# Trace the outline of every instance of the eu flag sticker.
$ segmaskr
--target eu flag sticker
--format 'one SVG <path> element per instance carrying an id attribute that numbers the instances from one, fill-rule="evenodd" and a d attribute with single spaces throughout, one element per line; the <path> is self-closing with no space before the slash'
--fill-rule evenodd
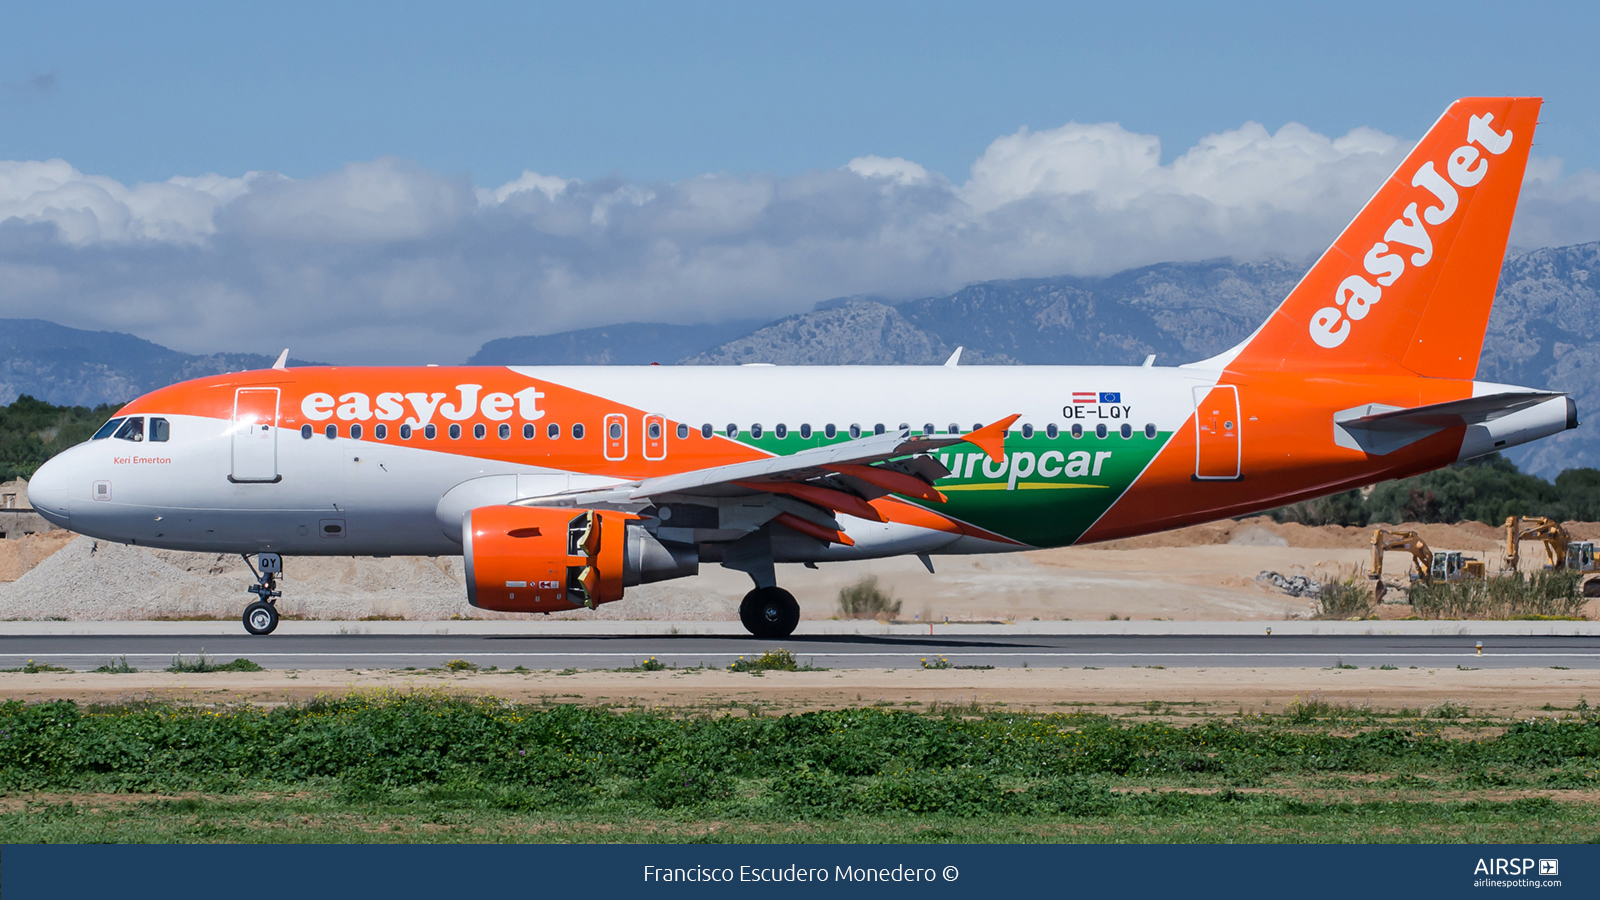
<path id="1" fill-rule="evenodd" d="M 1122 402 L 1120 392 L 1099 392 L 1099 403 L 1113 404 Z"/>

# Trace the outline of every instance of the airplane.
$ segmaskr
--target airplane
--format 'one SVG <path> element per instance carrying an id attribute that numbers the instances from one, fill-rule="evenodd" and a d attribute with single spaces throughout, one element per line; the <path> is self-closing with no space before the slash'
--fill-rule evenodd
<path id="1" fill-rule="evenodd" d="M 1212 358 L 1176 366 L 958 366 L 959 349 L 945 366 L 543 367 L 286 367 L 287 350 L 273 368 L 197 379 L 156 390 L 124 406 L 91 439 L 48 460 L 29 485 L 34 508 L 57 526 L 137 546 L 242 554 L 257 576 L 242 620 L 252 635 L 275 630 L 283 556 L 463 555 L 468 602 L 485 610 L 546 613 L 617 601 L 631 586 L 694 575 L 709 562 L 748 574 L 754 585 L 739 607 L 742 624 L 760 639 L 789 636 L 801 615 L 794 596 L 779 586 L 775 566 L 916 555 L 999 553 L 1104 541 L 1251 513 L 1450 465 L 1577 427 L 1576 404 L 1562 393 L 1473 380 L 1540 108 L 1540 98 L 1469 98 L 1454 102 L 1264 324 L 1239 345 Z"/>

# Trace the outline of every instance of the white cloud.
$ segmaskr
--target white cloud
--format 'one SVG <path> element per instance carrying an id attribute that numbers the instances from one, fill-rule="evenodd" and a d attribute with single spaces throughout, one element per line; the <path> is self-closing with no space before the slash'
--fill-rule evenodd
<path id="1" fill-rule="evenodd" d="M 1333 139 L 1292 123 L 1272 132 L 1255 123 L 1206 137 L 1163 165 L 1159 140 L 1110 124 L 1068 124 L 1056 129 L 1019 131 L 993 141 L 960 185 L 907 159 L 862 155 L 837 168 L 788 176 L 709 174 L 671 183 L 640 184 L 614 178 L 585 182 L 528 171 L 501 186 L 478 186 L 387 157 L 304 180 L 253 172 L 238 178 L 208 175 L 132 185 L 80 172 L 62 160 L 0 164 L 0 317 L 43 316 L 74 326 L 125 330 L 186 350 L 293 348 L 297 356 L 348 362 L 451 362 L 467 357 L 486 339 L 632 320 L 691 321 L 784 315 L 830 297 L 871 293 L 907 297 L 985 279 L 1104 273 L 1155 262 L 1226 255 L 1307 257 L 1325 246 L 1401 159 L 1409 143 L 1363 127 Z M 1600 239 L 1600 173 L 1566 175 L 1558 159 L 1532 161 L 1512 243 L 1526 247 Z"/>

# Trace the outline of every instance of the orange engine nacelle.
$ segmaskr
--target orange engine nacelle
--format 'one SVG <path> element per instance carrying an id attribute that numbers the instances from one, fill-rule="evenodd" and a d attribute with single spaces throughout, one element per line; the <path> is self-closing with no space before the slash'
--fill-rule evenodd
<path id="1" fill-rule="evenodd" d="M 621 600 L 625 586 L 695 574 L 699 568 L 697 548 L 665 545 L 644 529 L 638 515 L 614 511 L 543 507 L 493 506 L 472 509 L 463 519 L 463 546 L 469 604 L 479 608 L 517 612 L 551 612 Z"/>

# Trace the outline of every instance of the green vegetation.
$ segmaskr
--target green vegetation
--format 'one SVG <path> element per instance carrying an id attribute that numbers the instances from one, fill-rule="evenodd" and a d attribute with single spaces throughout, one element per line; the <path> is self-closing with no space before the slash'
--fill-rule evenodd
<path id="1" fill-rule="evenodd" d="M 237 658 L 225 664 L 218 664 L 202 651 L 196 658 L 186 659 L 181 655 L 174 657 L 172 664 L 164 671 L 175 673 L 243 672 L 263 672 L 263 667 L 245 658 Z"/>
<path id="2" fill-rule="evenodd" d="M 902 605 L 901 601 L 895 599 L 892 594 L 882 589 L 876 576 L 866 576 L 854 584 L 840 590 L 838 600 L 842 617 L 861 619 L 884 618 L 893 619 L 899 615 Z"/>
<path id="3" fill-rule="evenodd" d="M 139 671 L 128 663 L 126 654 L 118 658 L 112 658 L 108 663 L 93 670 L 95 673 L 108 674 L 124 674 L 135 673 Z"/>
<path id="4" fill-rule="evenodd" d="M 797 671 L 799 667 L 795 656 L 785 649 L 780 648 L 767 652 L 754 659 L 747 659 L 741 656 L 728 667 L 734 672 L 793 671 Z"/>
<path id="5" fill-rule="evenodd" d="M 1472 520 L 1499 527 L 1511 515 L 1547 516 L 1560 521 L 1600 521 L 1600 470 L 1589 468 L 1568 469 L 1551 482 L 1519 471 L 1513 463 L 1496 453 L 1482 458 L 1415 477 L 1378 484 L 1364 500 L 1360 491 L 1351 491 L 1276 509 L 1271 514 L 1277 521 L 1316 525 L 1330 524 L 1364 526 L 1373 522 L 1399 523 L 1404 522 L 1443 523 Z"/>
<path id="6" fill-rule="evenodd" d="M 1035 715 L 960 707 L 927 714 L 868 708 L 780 716 L 687 716 L 559 705 L 521 706 L 494 699 L 390 691 L 278 708 L 199 709 L 152 703 L 85 708 L 68 701 L 0 705 L 0 790 L 24 797 L 0 811 L 0 841 L 576 840 L 681 841 L 1567 841 L 1600 827 L 1600 719 L 1585 705 L 1516 723 L 1476 721 L 1457 704 L 1395 715 L 1308 698 L 1279 716 L 1243 715 L 1179 726 L 1133 713 L 1125 720 L 1086 714 Z"/>
<path id="7" fill-rule="evenodd" d="M 1418 616 L 1425 618 L 1481 618 L 1504 619 L 1528 617 L 1557 618 L 1582 618 L 1587 599 L 1581 593 L 1582 573 L 1567 571 L 1541 571 L 1529 574 L 1515 573 L 1482 579 L 1470 578 L 1455 583 L 1413 584 L 1409 590 L 1409 600 Z"/>
<path id="8" fill-rule="evenodd" d="M 49 458 L 69 447 L 86 440 L 121 406 L 104 404 L 92 408 L 81 406 L 56 406 L 23 394 L 8 406 L 0 406 L 0 482 L 21 478 L 29 478 Z"/>
<path id="9" fill-rule="evenodd" d="M 1374 590 L 1369 581 L 1358 571 L 1349 571 L 1324 584 L 1318 596 L 1317 618 L 1328 619 L 1344 619 L 1366 616 L 1370 611 L 1374 598 Z"/>

